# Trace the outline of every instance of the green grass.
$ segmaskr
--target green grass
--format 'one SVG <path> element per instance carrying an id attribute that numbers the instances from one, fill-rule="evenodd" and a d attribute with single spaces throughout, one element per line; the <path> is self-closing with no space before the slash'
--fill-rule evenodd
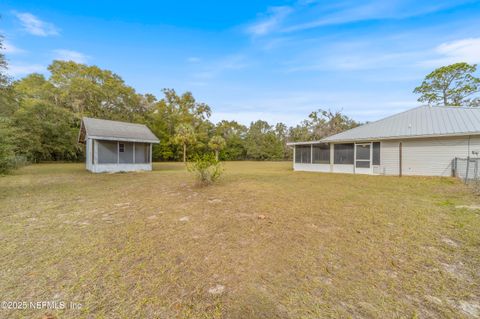
<path id="1" fill-rule="evenodd" d="M 93 174 L 86 172 L 82 164 L 46 164 L 29 166 L 0 179 L 0 301 L 61 301 L 82 303 L 82 310 L 0 310 L 0 318 L 39 318 L 48 311 L 58 318 L 440 318 L 470 318 L 480 311 L 480 219 L 478 211 L 455 208 L 459 205 L 478 204 L 478 200 L 461 181 L 445 178 L 393 177 L 292 172 L 290 163 L 254 162 L 230 162 L 225 164 L 225 175 L 218 184 L 205 188 L 195 187 L 192 177 L 181 163 L 157 163 L 153 172 L 118 174 Z M 224 293 L 214 295 L 207 291 L 217 285 L 224 285 Z"/>

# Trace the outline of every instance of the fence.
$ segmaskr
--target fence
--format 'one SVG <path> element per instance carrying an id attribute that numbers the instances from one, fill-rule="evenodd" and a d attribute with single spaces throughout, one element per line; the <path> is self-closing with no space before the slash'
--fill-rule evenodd
<path id="1" fill-rule="evenodd" d="M 480 175 L 479 166 L 480 158 L 476 157 L 468 157 L 466 158 L 455 158 L 452 164 L 453 174 L 454 176 L 462 179 L 466 183 L 470 181 L 480 181 Z"/>

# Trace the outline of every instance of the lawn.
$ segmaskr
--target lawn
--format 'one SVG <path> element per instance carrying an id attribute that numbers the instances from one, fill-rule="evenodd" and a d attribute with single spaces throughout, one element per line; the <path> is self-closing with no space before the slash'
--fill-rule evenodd
<path id="1" fill-rule="evenodd" d="M 195 187 L 191 176 L 180 163 L 157 163 L 153 172 L 108 174 L 93 174 L 86 172 L 82 164 L 44 164 L 28 166 L 10 176 L 0 177 L 0 283 L 1 301 L 54 301 L 81 304 L 81 309 L 50 310 L 29 308 L 24 310 L 0 309 L 0 318 L 40 318 L 48 312 L 59 318 L 477 318 L 480 314 L 480 211 L 458 206 L 479 204 L 480 200 L 461 182 L 450 178 L 392 177 L 292 172 L 290 163 L 264 162 L 230 162 L 225 164 L 225 175 L 218 184 L 204 188 Z"/>

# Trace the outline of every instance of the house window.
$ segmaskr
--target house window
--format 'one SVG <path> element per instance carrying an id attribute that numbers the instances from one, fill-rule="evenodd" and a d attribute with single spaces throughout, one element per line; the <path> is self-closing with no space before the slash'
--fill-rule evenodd
<path id="1" fill-rule="evenodd" d="M 295 162 L 298 163 L 311 163 L 311 145 L 297 145 L 295 151 Z"/>
<path id="2" fill-rule="evenodd" d="M 330 148 L 329 144 L 314 144 L 313 147 L 313 163 L 329 164 L 330 162 Z"/>
<path id="3" fill-rule="evenodd" d="M 380 165 L 380 142 L 373 142 L 372 145 L 373 145 L 372 154 L 372 165 Z"/>
<path id="4" fill-rule="evenodd" d="M 335 144 L 334 147 L 334 164 L 350 164 L 350 165 L 354 163 L 354 144 Z"/>
<path id="5" fill-rule="evenodd" d="M 121 153 L 125 152 L 125 144 L 121 143 L 119 143 L 119 152 Z"/>

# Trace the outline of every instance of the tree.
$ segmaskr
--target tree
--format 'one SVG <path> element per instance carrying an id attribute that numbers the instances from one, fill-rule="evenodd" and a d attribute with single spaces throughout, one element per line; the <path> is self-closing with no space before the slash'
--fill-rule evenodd
<path id="1" fill-rule="evenodd" d="M 62 106 L 71 110 L 80 117 L 85 115 L 107 119 L 128 121 L 135 122 L 142 120 L 146 112 L 145 107 L 149 98 L 143 99 L 141 95 L 137 94 L 133 88 L 125 84 L 122 78 L 111 71 L 98 68 L 100 67 L 76 63 L 72 61 L 60 61 L 56 60 L 47 68 L 51 73 L 49 80 L 58 90 L 54 98 L 56 106 Z"/>
<path id="2" fill-rule="evenodd" d="M 209 142 L 208 145 L 210 149 L 214 150 L 215 153 L 215 157 L 218 162 L 219 159 L 219 152 L 226 147 L 226 142 L 224 138 L 220 136 L 217 135 L 212 137 Z"/>
<path id="3" fill-rule="evenodd" d="M 355 127 L 360 124 L 346 116 L 339 111 L 332 112 L 331 110 L 324 110 L 320 109 L 309 114 L 312 137 L 315 141 L 344 131 Z"/>
<path id="4" fill-rule="evenodd" d="M 9 86 L 10 79 L 6 73 L 7 69 L 7 62 L 3 53 L 3 36 L 0 35 L 0 174 L 8 173 L 14 166 L 15 162 L 15 158 L 13 142 L 11 136 L 11 131 L 8 118 L 14 111 L 14 101 L 12 97 L 10 85 Z"/>
<path id="5" fill-rule="evenodd" d="M 221 159 L 228 160 L 242 160 L 246 158 L 245 138 L 248 130 L 247 127 L 235 121 L 229 121 L 223 120 L 216 124 L 215 132 L 217 136 L 218 135 L 224 138 L 226 142 L 226 146 L 219 154 Z"/>
<path id="6" fill-rule="evenodd" d="M 186 159 L 187 145 L 191 145 L 195 143 L 196 141 L 196 136 L 194 130 L 192 126 L 187 124 L 182 124 L 177 127 L 176 132 L 174 139 L 176 143 L 183 146 L 183 162 L 186 163 Z"/>
<path id="7" fill-rule="evenodd" d="M 189 124 L 194 130 L 198 143 L 195 144 L 195 151 L 205 152 L 209 140 L 213 133 L 214 125 L 207 120 L 211 114 L 210 107 L 204 103 L 198 103 L 190 92 L 186 92 L 180 95 L 173 89 L 163 89 L 164 98 L 154 104 L 148 113 L 146 117 L 149 126 L 160 140 L 159 144 L 154 146 L 153 151 L 154 157 L 169 160 L 177 160 L 179 154 L 176 147 L 177 144 L 175 140 L 176 128 L 182 124 Z"/>
<path id="8" fill-rule="evenodd" d="M 2 87 L 7 85 L 9 81 L 9 78 L 7 74 L 6 75 L 7 66 L 7 62 L 4 54 L 3 53 L 4 48 L 3 41 L 3 37 L 4 36 L 0 35 L 0 86 L 2 86 Z"/>
<path id="9" fill-rule="evenodd" d="M 13 83 L 12 87 L 15 93 L 17 100 L 21 101 L 32 100 L 47 102 L 50 104 L 58 104 L 57 95 L 58 97 L 59 93 L 55 86 L 50 82 L 41 74 L 36 73 L 32 73 L 21 79 Z"/>
<path id="10" fill-rule="evenodd" d="M 424 102 L 435 105 L 452 106 L 457 106 L 475 104 L 468 97 L 480 91 L 480 78 L 475 77 L 473 74 L 476 70 L 477 65 L 472 65 L 462 62 L 438 68 L 426 76 L 421 85 L 415 88 L 413 92 L 420 95 L 418 102 Z"/>
<path id="11" fill-rule="evenodd" d="M 293 142 L 298 141 L 319 140 L 325 137 L 333 135 L 355 127 L 361 124 L 338 111 L 324 110 L 320 109 L 309 114 L 309 119 L 302 121 L 298 126 L 289 128 L 289 141 Z"/>
<path id="12" fill-rule="evenodd" d="M 291 148 L 287 146 L 288 138 L 288 128 L 285 124 L 280 122 L 275 125 L 275 133 L 282 146 L 282 159 L 290 159 L 291 157 L 292 152 Z"/>
<path id="13" fill-rule="evenodd" d="M 245 140 L 247 154 L 248 158 L 256 160 L 277 160 L 282 159 L 283 155 L 282 142 L 277 136 L 272 126 L 266 121 L 259 120 L 255 122 L 252 122 L 246 135 L 246 142 Z"/>
<path id="14" fill-rule="evenodd" d="M 11 131 L 9 127 L 5 121 L 1 119 L 0 124 L 0 174 L 4 174 L 9 172 L 10 170 L 14 168 L 15 164 L 15 156 L 13 144 L 11 140 Z"/>
<path id="15" fill-rule="evenodd" d="M 31 162 L 67 160 L 79 160 L 82 156 L 82 150 L 77 142 L 78 128 L 78 120 L 69 110 L 40 101 L 35 101 L 24 104 L 19 108 L 11 118 L 13 131 L 13 137 L 15 141 L 15 153 L 24 156 Z"/>

